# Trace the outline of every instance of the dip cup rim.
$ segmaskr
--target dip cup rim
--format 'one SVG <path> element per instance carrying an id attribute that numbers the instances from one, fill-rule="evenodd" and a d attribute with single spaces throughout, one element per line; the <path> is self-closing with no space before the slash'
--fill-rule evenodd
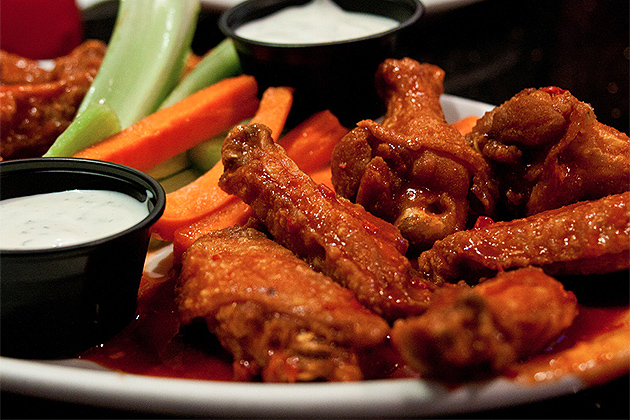
<path id="1" fill-rule="evenodd" d="M 271 7 L 276 3 L 292 2 L 290 0 L 268 1 L 262 2 L 259 0 L 246 0 L 224 11 L 220 16 L 218 23 L 219 28 L 224 35 L 238 42 L 264 47 L 275 48 L 298 49 L 315 49 L 329 47 L 341 46 L 369 41 L 388 36 L 411 26 L 417 22 L 423 14 L 425 9 L 423 3 L 419 0 L 406 0 L 406 2 L 415 4 L 415 10 L 409 17 L 404 20 L 399 22 L 396 26 L 388 30 L 379 32 L 369 35 L 336 41 L 312 43 L 279 43 L 259 41 L 254 39 L 240 36 L 236 34 L 236 30 L 245 23 L 252 21 L 253 19 L 248 20 L 235 27 L 229 21 L 234 14 L 253 5 L 257 5 L 257 10 L 263 10 Z M 260 17 L 266 16 L 282 8 L 264 14 Z"/>
<path id="2" fill-rule="evenodd" d="M 98 247 L 103 244 L 124 236 L 133 231 L 149 228 L 164 213 L 166 198 L 166 194 L 160 183 L 149 175 L 132 167 L 112 162 L 90 159 L 68 157 L 64 158 L 51 158 L 41 157 L 4 161 L 0 162 L 0 189 L 5 171 L 16 172 L 47 171 L 54 172 L 58 171 L 84 173 L 90 173 L 98 175 L 105 175 L 109 171 L 134 183 L 141 180 L 151 188 L 150 193 L 155 197 L 155 203 L 146 217 L 133 225 L 119 232 L 96 239 L 75 244 L 48 248 L 22 249 L 0 249 L 0 257 L 26 255 L 33 256 L 37 255 L 73 253 L 82 253 L 89 249 Z M 147 197 L 151 201 L 154 197 Z M 61 192 L 69 189 L 60 189 Z M 27 194 L 19 197 L 29 196 Z"/>

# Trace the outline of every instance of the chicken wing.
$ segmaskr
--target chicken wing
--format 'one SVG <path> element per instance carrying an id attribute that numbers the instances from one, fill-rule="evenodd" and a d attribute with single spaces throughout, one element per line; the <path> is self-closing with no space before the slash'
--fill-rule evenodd
<path id="1" fill-rule="evenodd" d="M 233 354 L 236 379 L 251 379 L 261 376 L 264 381 L 279 382 L 312 381 L 317 380 L 340 381 L 358 380 L 362 378 L 359 360 L 359 351 L 383 342 L 389 331 L 389 326 L 384 320 L 360 305 L 352 293 L 322 274 L 314 271 L 305 263 L 288 250 L 254 229 L 234 227 L 212 232 L 198 239 L 184 254 L 177 290 L 178 311 L 184 325 L 198 318 L 204 319 L 210 331 L 216 334 L 223 346 Z"/>
<path id="2" fill-rule="evenodd" d="M 60 134 L 68 127 L 99 69 L 106 50 L 106 45 L 99 41 L 90 40 L 85 42 L 66 56 L 58 58 L 54 69 L 50 71 L 43 70 L 33 61 L 4 52 L 0 54 L 2 85 L 0 89 L 0 121 L 2 128 L 0 135 L 0 156 L 3 160 L 40 156 L 45 153 Z"/>
<path id="3" fill-rule="evenodd" d="M 333 186 L 338 194 L 365 207 L 370 212 L 394 224 L 414 248 L 428 249 L 436 240 L 463 229 L 480 214 L 492 214 L 495 190 L 488 166 L 481 155 L 468 145 L 459 131 L 446 122 L 440 103 L 443 86 L 444 73 L 439 67 L 429 64 L 421 64 L 409 58 L 401 60 L 388 59 L 381 64 L 376 75 L 377 90 L 388 106 L 382 125 L 370 120 L 362 121 L 338 143 L 334 150 L 331 164 Z"/>
<path id="4" fill-rule="evenodd" d="M 426 278 L 437 284 L 464 280 L 473 285 L 482 277 L 493 276 L 497 271 L 532 265 L 541 267 L 550 275 L 572 275 L 601 274 L 628 269 L 630 264 L 630 215 L 629 210 L 630 192 L 605 197 L 598 200 L 582 202 L 539 213 L 525 218 L 494 223 L 490 225 L 456 233 L 436 242 L 432 248 L 422 253 L 418 258 L 419 270 Z"/>
<path id="5" fill-rule="evenodd" d="M 224 171 L 219 184 L 226 192 L 236 195 L 248 204 L 276 241 L 288 248 L 315 268 L 354 292 L 361 303 L 389 320 L 423 311 L 434 285 L 417 278 L 406 255 L 407 243 L 394 226 L 372 215 L 363 208 L 335 195 L 329 188 L 317 184 L 296 166 L 280 146 L 273 142 L 268 128 L 262 125 L 238 125 L 227 135 L 222 152 Z"/>
<path id="6" fill-rule="evenodd" d="M 503 104 L 482 117 L 467 138 L 468 142 L 485 156 L 490 163 L 498 182 L 500 197 L 498 204 L 504 220 L 526 216 L 579 201 L 596 199 L 630 190 L 630 138 L 626 134 L 598 122 L 590 105 L 580 101 L 567 91 L 554 87 L 537 89 L 525 89 Z"/>
<path id="7" fill-rule="evenodd" d="M 421 316 L 396 321 L 392 330 L 392 341 L 408 364 L 425 377 L 438 378 L 443 381 L 458 381 L 501 372 L 512 363 L 531 355 L 543 348 L 570 326 L 577 315 L 577 300 L 573 293 L 565 290 L 560 282 L 548 276 L 540 268 L 528 267 L 500 273 L 494 278 L 472 288 L 452 286 L 437 291 L 428 310 Z"/>

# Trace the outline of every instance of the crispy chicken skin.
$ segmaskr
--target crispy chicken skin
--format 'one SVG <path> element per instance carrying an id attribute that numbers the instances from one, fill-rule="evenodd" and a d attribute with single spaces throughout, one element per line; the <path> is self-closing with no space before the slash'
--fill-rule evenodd
<path id="1" fill-rule="evenodd" d="M 233 354 L 236 379 L 251 379 L 260 376 L 265 382 L 288 382 L 324 380 L 331 381 L 346 381 L 362 379 L 358 356 L 359 350 L 382 343 L 389 332 L 389 326 L 384 320 L 360 305 L 352 293 L 322 274 L 314 271 L 305 263 L 288 250 L 253 228 L 234 227 L 212 232 L 198 239 L 184 254 L 177 290 L 178 312 L 183 323 L 187 324 L 198 318 L 205 319 L 209 329 L 216 334 L 223 346 Z"/>
<path id="2" fill-rule="evenodd" d="M 590 105 L 580 101 L 567 91 L 554 87 L 525 89 L 503 104 L 483 116 L 467 137 L 468 142 L 488 159 L 498 182 L 501 199 L 498 203 L 505 220 L 533 214 L 579 201 L 596 199 L 630 190 L 630 139 L 627 135 L 597 121 L 596 117 Z"/>
<path id="3" fill-rule="evenodd" d="M 372 215 L 363 208 L 335 195 L 329 188 L 317 184 L 297 166 L 271 138 L 269 129 L 262 124 L 238 125 L 231 131 L 223 143 L 222 156 L 224 171 L 219 184 L 226 192 L 236 195 L 249 205 L 276 241 L 288 248 L 315 268 L 354 292 L 363 305 L 389 320 L 423 312 L 434 285 L 417 278 L 406 255 L 407 243 L 394 226 Z"/>
<path id="4" fill-rule="evenodd" d="M 99 69 L 106 50 L 106 45 L 99 41 L 91 40 L 83 43 L 68 55 L 55 60 L 55 67 L 50 71 L 43 70 L 35 61 L 4 52 L 0 52 L 0 63 L 2 82 L 0 89 L 0 121 L 2 128 L 0 135 L 0 157 L 4 160 L 42 156 L 60 134 L 68 127 Z"/>
<path id="5" fill-rule="evenodd" d="M 455 233 L 435 243 L 431 249 L 424 252 L 418 258 L 419 270 L 426 278 L 438 284 L 445 282 L 455 282 L 462 279 L 473 285 L 482 277 L 493 276 L 497 271 L 532 265 L 542 267 L 549 275 L 572 275 L 601 274 L 628 269 L 630 264 L 630 215 L 629 211 L 630 191 L 592 201 L 581 202 L 536 214 L 525 218 L 493 223 L 487 226 Z"/>
<path id="6" fill-rule="evenodd" d="M 495 193 L 489 167 L 481 155 L 468 145 L 458 130 L 446 122 L 440 103 L 440 96 L 443 92 L 444 71 L 438 67 L 407 58 L 400 60 L 388 59 L 381 64 L 376 74 L 377 90 L 388 106 L 382 125 L 370 120 L 360 121 L 355 128 L 342 139 L 334 149 L 331 166 L 333 186 L 339 195 L 364 206 L 370 212 L 394 224 L 414 248 L 428 249 L 434 241 L 456 231 L 465 229 L 470 220 L 475 221 L 477 214 L 492 214 Z"/>
<path id="7" fill-rule="evenodd" d="M 392 330 L 392 341 L 408 364 L 423 376 L 437 378 L 446 381 L 459 381 L 483 375 L 500 373 L 512 363 L 535 353 L 555 339 L 572 324 L 577 314 L 577 299 L 573 293 L 565 290 L 560 282 L 545 274 L 541 268 L 527 267 L 501 273 L 473 288 L 450 286 L 437 291 L 428 310 L 421 316 L 396 321 Z"/>

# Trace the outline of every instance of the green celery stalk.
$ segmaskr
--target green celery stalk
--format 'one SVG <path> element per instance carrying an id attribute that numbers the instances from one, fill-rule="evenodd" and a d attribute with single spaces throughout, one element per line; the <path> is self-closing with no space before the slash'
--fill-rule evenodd
<path id="1" fill-rule="evenodd" d="M 121 130 L 121 125 L 115 112 L 107 105 L 92 104 L 82 114 L 75 118 L 68 128 L 58 137 L 54 143 L 43 156 L 45 157 L 55 157 L 72 156 L 77 152 L 84 149 L 101 140 Z"/>
<path id="2" fill-rule="evenodd" d="M 80 150 L 103 139 L 112 133 L 104 129 L 100 131 L 102 138 L 97 135 L 98 131 L 89 119 L 102 114 L 97 110 L 89 112 L 90 108 L 105 105 L 115 113 L 120 125 L 120 129 L 124 129 L 157 110 L 159 106 L 178 83 L 181 77 L 190 49 L 200 9 L 200 0 L 120 0 L 117 17 L 107 50 L 99 71 L 82 102 L 73 121 L 65 132 L 56 141 L 47 153 L 48 156 L 68 156 L 69 150 Z M 84 136 L 81 127 L 92 127 L 91 136 Z M 63 142 L 64 146 L 56 146 L 56 142 Z"/>
<path id="3" fill-rule="evenodd" d="M 155 111 L 179 81 L 189 52 L 200 8 L 199 0 L 121 0 L 116 21 L 108 49 L 98 73 L 79 109 L 79 115 L 92 103 L 108 104 L 117 114 L 123 129 Z"/>
<path id="4" fill-rule="evenodd" d="M 174 104 L 195 92 L 213 84 L 223 79 L 237 75 L 241 72 L 241 65 L 235 48 L 232 41 L 227 37 L 217 45 L 207 54 L 202 59 L 197 65 L 175 88 L 161 105 L 160 108 L 165 108 Z"/>
<path id="5" fill-rule="evenodd" d="M 221 154 L 223 142 L 228 132 L 226 131 L 203 142 L 195 146 L 187 151 L 189 159 L 194 167 L 195 167 L 202 172 L 206 172 L 212 168 L 221 158 Z"/>

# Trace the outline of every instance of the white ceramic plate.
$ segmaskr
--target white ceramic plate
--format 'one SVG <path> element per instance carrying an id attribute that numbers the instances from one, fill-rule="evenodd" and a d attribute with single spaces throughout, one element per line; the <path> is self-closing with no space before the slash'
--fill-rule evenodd
<path id="1" fill-rule="evenodd" d="M 114 372 L 82 360 L 40 361 L 24 360 L 0 357 L 0 381 L 2 390 L 61 401 L 145 412 L 185 416 L 225 417 L 314 417 L 371 417 L 434 416 L 477 411 L 527 403 L 576 392 L 586 387 L 577 377 L 568 375 L 556 382 L 551 381 L 528 387 L 505 379 L 498 379 L 463 386 L 452 391 L 439 384 L 421 380 L 409 379 L 372 380 L 355 383 L 281 384 L 217 382 L 207 381 L 160 378 Z M 493 107 L 486 104 L 444 94 L 442 102 L 447 119 L 452 122 L 469 115 L 480 116 Z M 153 253 L 147 260 L 146 270 L 159 276 L 160 262 L 170 256 L 170 246 Z"/>

